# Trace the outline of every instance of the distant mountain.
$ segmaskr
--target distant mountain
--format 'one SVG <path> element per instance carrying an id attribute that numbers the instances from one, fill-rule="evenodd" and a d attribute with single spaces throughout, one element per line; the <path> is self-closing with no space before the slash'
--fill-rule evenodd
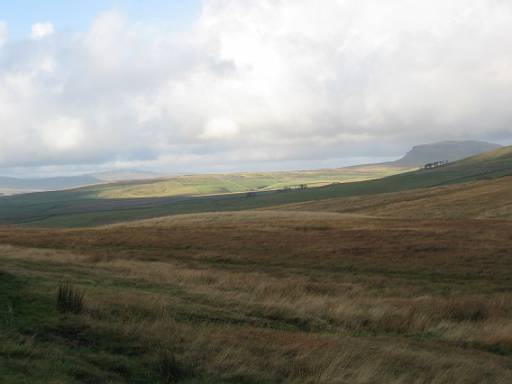
<path id="1" fill-rule="evenodd" d="M 71 176 L 69 177 L 37 178 L 24 179 L 9 177 L 0 177 L 0 193 L 10 194 L 17 193 L 40 191 L 61 190 L 102 183 L 102 181 L 92 176 Z"/>
<path id="2" fill-rule="evenodd" d="M 501 148 L 501 145 L 486 142 L 476 141 L 445 141 L 436 143 L 414 146 L 403 158 L 387 164 L 396 166 L 411 167 L 422 166 L 428 163 L 445 160 L 452 162 Z"/>
<path id="3" fill-rule="evenodd" d="M 134 170 L 117 170 L 91 174 L 65 177 L 37 178 L 26 179 L 10 177 L 0 177 L 0 195 L 7 195 L 34 192 L 53 191 L 77 188 L 99 184 L 110 183 L 121 181 L 127 181 L 144 180 L 158 178 L 160 175 L 156 173 Z"/>
<path id="4" fill-rule="evenodd" d="M 104 182 L 116 182 L 120 181 L 143 180 L 152 179 L 157 178 L 162 176 L 157 173 L 145 171 L 137 170 L 115 170 L 109 171 L 95 173 L 88 175 Z"/>

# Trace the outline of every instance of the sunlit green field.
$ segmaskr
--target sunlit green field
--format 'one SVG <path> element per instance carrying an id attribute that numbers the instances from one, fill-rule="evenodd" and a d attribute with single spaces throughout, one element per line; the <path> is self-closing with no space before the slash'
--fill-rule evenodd
<path id="1" fill-rule="evenodd" d="M 168 197 L 177 196 L 195 196 L 271 190 L 298 187 L 302 185 L 309 187 L 315 187 L 338 183 L 361 181 L 380 178 L 407 171 L 412 169 L 387 166 L 363 166 L 359 167 L 305 171 L 267 172 L 263 173 L 244 173 L 179 176 L 158 180 L 131 183 L 131 182 L 99 186 L 88 188 L 91 197 L 107 199 L 130 198 Z"/>

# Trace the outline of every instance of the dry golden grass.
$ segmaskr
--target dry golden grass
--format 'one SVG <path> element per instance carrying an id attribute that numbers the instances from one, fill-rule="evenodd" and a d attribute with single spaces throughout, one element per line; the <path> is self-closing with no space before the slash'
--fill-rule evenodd
<path id="1" fill-rule="evenodd" d="M 196 366 L 197 371 L 209 377 L 242 382 L 342 383 L 512 383 L 512 255 L 510 251 L 512 222 L 501 220 L 447 220 L 443 221 L 379 219 L 333 213 L 250 211 L 248 212 L 178 216 L 94 229 L 62 230 L 3 228 L 0 232 L 2 271 L 51 286 L 64 279 L 86 290 L 85 312 L 80 319 L 84 326 L 127 340 L 138 340 L 150 353 L 171 350 L 182 364 Z"/>
<path id="2" fill-rule="evenodd" d="M 508 219 L 512 218 L 512 176 L 498 179 L 473 182 L 455 185 L 367 196 L 348 198 L 338 198 L 286 205 L 275 208 L 280 210 L 326 212 L 351 213 L 379 217 L 442 219 L 481 218 L 501 218 Z"/>

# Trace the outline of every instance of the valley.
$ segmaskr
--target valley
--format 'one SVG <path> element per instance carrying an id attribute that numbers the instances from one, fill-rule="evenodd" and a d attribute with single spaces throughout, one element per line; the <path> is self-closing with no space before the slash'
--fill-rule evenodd
<path id="1" fill-rule="evenodd" d="M 0 1 L 0 384 L 512 384 L 512 0 L 419 1 L 295 0 L 136 0 L 44 1 Z"/>
<path id="2" fill-rule="evenodd" d="M 263 209 L 289 204 L 304 203 L 322 204 L 327 200 L 395 193 L 415 190 L 419 193 L 431 193 L 427 189 L 486 180 L 493 180 L 512 175 L 512 147 L 504 147 L 497 150 L 451 163 L 446 166 L 431 170 L 418 170 L 365 181 L 338 183 L 303 189 L 283 189 L 248 192 L 238 192 L 200 196 L 188 195 L 157 197 L 125 198 L 101 198 L 99 194 L 125 187 L 116 184 L 99 187 L 92 187 L 72 190 L 21 195 L 0 198 L 0 224 L 15 224 L 62 227 L 81 227 L 108 224 L 130 220 L 135 220 L 176 214 Z M 144 189 L 153 184 L 135 183 L 136 187 Z M 503 204 L 509 204 L 507 199 Z"/>

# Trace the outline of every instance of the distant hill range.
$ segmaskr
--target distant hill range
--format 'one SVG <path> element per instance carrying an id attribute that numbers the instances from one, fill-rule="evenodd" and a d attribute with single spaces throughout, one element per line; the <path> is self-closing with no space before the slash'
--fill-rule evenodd
<path id="1" fill-rule="evenodd" d="M 97 184 L 101 182 L 99 179 L 91 176 L 71 176 L 69 177 L 37 178 L 29 179 L 22 179 L 10 177 L 0 177 L 0 192 L 5 194 L 25 192 L 36 191 L 42 191 L 68 189 L 88 185 Z"/>
<path id="2" fill-rule="evenodd" d="M 443 141 L 434 143 L 415 146 L 403 157 L 396 161 L 388 163 L 390 165 L 404 167 L 418 167 L 430 163 L 446 160 L 452 162 L 501 148 L 502 146 L 492 143 L 477 141 Z"/>
<path id="3" fill-rule="evenodd" d="M 102 182 L 117 182 L 121 181 L 142 180 L 146 180 L 161 177 L 161 175 L 157 173 L 145 171 L 135 170 L 116 170 L 114 171 L 108 171 L 95 173 L 88 175 L 97 179 Z"/>
<path id="4" fill-rule="evenodd" d="M 155 173 L 133 170 L 122 170 L 118 171 L 110 171 L 98 173 L 76 176 L 55 177 L 47 178 L 29 178 L 25 179 L 10 177 L 0 177 L 0 194 L 14 194 L 30 192 L 45 191 L 55 191 L 113 182 L 128 180 L 144 180 L 158 177 L 159 175 Z"/>
<path id="5" fill-rule="evenodd" d="M 478 218 L 491 217 L 512 218 L 512 145 L 483 153 L 430 170 L 421 169 L 363 181 L 333 183 L 316 188 L 259 190 L 250 194 L 245 192 L 214 194 L 208 188 L 203 195 L 191 194 L 189 189 L 186 193 L 162 195 L 148 194 L 143 181 L 133 186 L 122 183 L 115 185 L 100 185 L 82 189 L 4 197 L 0 199 L 0 224 L 16 224 L 71 227 L 90 226 L 178 214 L 282 208 L 302 211 L 317 210 L 341 213 L 399 217 L 448 218 L 469 217 Z M 257 181 L 246 175 L 231 175 L 229 180 L 218 180 L 221 185 L 238 183 L 236 189 L 249 187 L 238 185 L 248 178 L 253 187 Z M 194 182 L 193 186 L 205 185 L 204 176 L 193 176 L 202 180 L 184 178 L 183 182 Z M 170 188 L 176 188 L 176 180 L 171 180 Z M 151 181 L 145 184 L 158 184 L 162 181 Z M 130 188 L 115 191 L 113 187 Z M 192 186 L 181 184 L 181 188 L 188 188 Z"/>
<path id="6" fill-rule="evenodd" d="M 67 177 L 23 179 L 8 177 L 0 177 L 0 194 L 14 194 L 44 191 L 55 191 L 111 183 L 117 183 L 116 187 L 109 187 L 106 192 L 97 191 L 101 197 L 110 198 L 160 197 L 176 195 L 195 195 L 228 193 L 281 188 L 291 185 L 307 184 L 313 186 L 319 186 L 336 182 L 359 181 L 384 177 L 430 163 L 446 160 L 451 162 L 501 148 L 501 145 L 476 141 L 446 141 L 415 146 L 403 158 L 389 163 L 341 168 L 334 170 L 300 171 L 219 175 L 194 175 L 187 177 L 162 178 L 160 174 L 136 170 L 118 170 Z"/>

